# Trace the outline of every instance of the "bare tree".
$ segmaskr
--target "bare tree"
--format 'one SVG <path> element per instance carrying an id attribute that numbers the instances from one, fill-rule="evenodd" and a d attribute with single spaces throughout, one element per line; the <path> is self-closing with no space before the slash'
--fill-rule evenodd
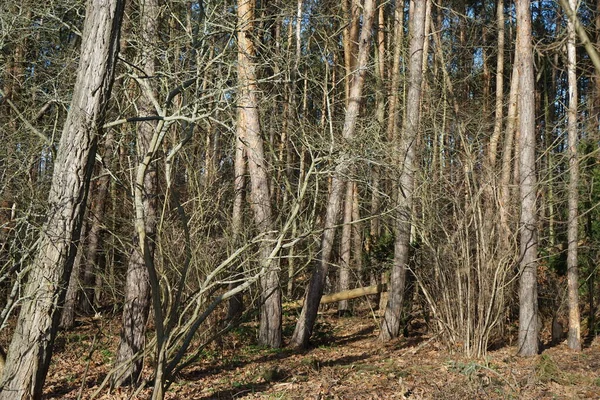
<path id="1" fill-rule="evenodd" d="M 519 335 L 518 342 L 519 354 L 523 356 L 529 356 L 537 354 L 539 341 L 537 278 L 538 250 L 536 197 L 537 193 L 535 160 L 535 88 L 532 45 L 530 1 L 526 0 L 516 0 L 517 33 L 516 48 L 519 72 L 519 155 L 519 183 L 521 204 L 520 231 L 520 282 Z"/>
<path id="2" fill-rule="evenodd" d="M 88 2 L 80 52 L 81 56 L 73 96 L 61 138 L 54 168 L 52 184 L 48 200 L 49 208 L 47 220 L 44 225 L 37 254 L 30 268 L 30 275 L 25 290 L 17 325 L 8 351 L 6 367 L 0 380 L 0 399 L 15 399 L 40 398 L 49 366 L 60 317 L 60 307 L 63 302 L 77 247 L 97 145 L 98 135 L 104 120 L 107 101 L 110 96 L 119 43 L 120 28 L 123 14 L 124 0 L 95 0 Z"/>
<path id="3" fill-rule="evenodd" d="M 406 103 L 406 117 L 403 124 L 402 134 L 397 145 L 397 160 L 400 165 L 399 189 L 396 202 L 398 211 L 397 215 L 394 260 L 390 281 L 390 291 L 380 334 L 380 340 L 389 340 L 398 336 L 400 329 L 402 305 L 403 304 L 407 265 L 410 256 L 411 223 L 413 204 L 413 194 L 415 178 L 415 170 L 418 162 L 416 158 L 416 145 L 420 123 L 421 94 L 422 86 L 423 51 L 426 13 L 426 1 L 415 1 L 409 16 L 410 20 L 409 37 L 410 35 L 408 76 L 408 91 Z"/>
<path id="4" fill-rule="evenodd" d="M 567 67 L 569 95 L 568 112 L 568 150 L 569 174 L 568 207 L 568 226 L 567 230 L 568 242 L 567 269 L 568 287 L 569 329 L 567 343 L 570 349 L 581 351 L 581 335 L 579 305 L 578 237 L 579 170 L 577 117 L 578 111 L 577 76 L 576 34 L 573 21 L 569 18 L 567 24 L 568 29 L 567 50 L 568 63 Z M 570 9 L 575 10 L 577 5 L 577 0 L 569 0 Z"/>
<path id="5" fill-rule="evenodd" d="M 335 174 L 332 178 L 331 189 L 327 202 L 325 226 L 321 242 L 321 254 L 311 278 L 306 292 L 304 306 L 297 322 L 293 336 L 291 340 L 291 345 L 296 347 L 305 348 L 308 344 L 316 318 L 327 274 L 332 252 L 335 235 L 335 228 L 340 213 L 344 184 L 342 177 L 347 165 L 340 163 L 336 168 Z M 349 103 L 347 107 L 342 134 L 345 140 L 351 139 L 354 134 L 362 97 L 363 85 L 367 69 L 371 39 L 371 32 L 375 11 L 375 0 L 365 0 L 363 7 L 363 24 L 359 40 L 359 53 L 356 66 L 352 73 L 354 77 L 349 92 Z"/>
<path id="6" fill-rule="evenodd" d="M 143 366 L 143 359 L 139 353 L 144 350 L 147 320 L 149 315 L 151 290 L 149 272 L 150 265 L 154 257 L 157 219 L 157 196 L 158 186 L 156 161 L 144 166 L 144 160 L 152 150 L 152 144 L 157 122 L 147 121 L 137 125 L 136 137 L 138 164 L 135 185 L 135 224 L 143 223 L 143 234 L 137 228 L 133 243 L 133 249 L 128 261 L 125 288 L 125 303 L 122 317 L 121 338 L 117 352 L 115 364 L 122 370 L 113 375 L 112 385 L 117 386 L 137 382 Z M 140 23 L 142 30 L 141 65 L 143 66 L 144 79 L 154 76 L 156 67 L 154 48 L 158 40 L 159 6 L 158 0 L 145 0 L 140 3 Z M 142 95 L 138 97 L 137 105 L 141 117 L 149 117 L 156 114 L 153 103 L 152 89 L 149 83 L 142 85 Z"/>
<path id="7" fill-rule="evenodd" d="M 255 58 L 255 48 L 252 37 L 254 20 L 255 0 L 238 0 L 238 73 L 239 91 L 238 103 L 241 128 L 237 132 L 243 132 L 243 136 L 238 138 L 245 146 L 245 150 L 248 160 L 248 170 L 250 175 L 251 193 L 251 202 L 256 225 L 260 232 L 265 235 L 264 240 L 261 244 L 261 262 L 268 260 L 272 251 L 273 225 L 270 194 L 268 185 L 267 164 L 263 148 L 263 141 L 260 135 L 259 115 L 258 110 L 256 65 Z M 281 324 L 282 314 L 278 267 L 276 260 L 272 259 L 266 274 L 261 277 L 262 295 L 262 301 L 260 317 L 259 340 L 261 344 L 273 347 L 281 347 Z"/>

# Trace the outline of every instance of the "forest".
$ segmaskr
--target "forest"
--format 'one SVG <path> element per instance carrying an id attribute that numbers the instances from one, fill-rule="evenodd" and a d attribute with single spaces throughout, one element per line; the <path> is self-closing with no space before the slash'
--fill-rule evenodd
<path id="1" fill-rule="evenodd" d="M 600 353 L 597 267 L 600 255 L 600 81 L 600 0 L 53 0 L 46 2 L 6 0 L 0 6 L 0 400 L 26 399 L 233 398 L 321 399 L 428 398 L 600 398 Z"/>

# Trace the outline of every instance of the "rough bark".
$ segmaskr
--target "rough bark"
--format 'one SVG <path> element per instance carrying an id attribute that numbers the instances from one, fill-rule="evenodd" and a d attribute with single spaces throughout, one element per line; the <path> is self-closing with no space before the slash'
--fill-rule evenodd
<path id="1" fill-rule="evenodd" d="M 258 93 L 255 56 L 256 52 L 252 37 L 254 18 L 255 0 L 238 0 L 238 75 L 239 88 L 238 106 L 242 114 L 241 123 L 244 134 L 251 188 L 251 202 L 255 223 L 260 232 L 265 236 L 260 248 L 260 263 L 269 265 L 266 272 L 261 278 L 261 302 L 259 337 L 259 343 L 274 348 L 281 346 L 281 325 L 282 317 L 278 267 L 276 260 L 269 258 L 272 251 L 273 226 L 270 193 L 269 194 L 267 167 L 260 130 L 257 93 Z"/>
<path id="2" fill-rule="evenodd" d="M 156 164 L 151 161 L 144 175 L 142 189 L 142 203 L 146 249 L 141 249 L 139 234 L 137 230 L 133 240 L 133 249 L 128 261 L 125 288 L 125 301 L 122 318 L 122 326 L 120 334 L 120 341 L 116 357 L 116 364 L 118 371 L 113 375 L 112 386 L 118 386 L 137 383 L 143 366 L 143 357 L 139 354 L 144 350 L 146 329 L 150 305 L 151 290 L 148 269 L 143 251 L 147 251 L 147 259 L 153 259 L 154 255 L 157 218 L 157 175 Z M 158 37 L 158 31 L 159 5 L 157 0 L 144 0 L 141 5 L 140 21 L 142 28 L 143 49 L 141 53 L 143 69 L 146 76 L 154 77 L 156 64 L 152 48 Z M 151 143 L 156 125 L 150 121 L 138 124 L 136 133 L 137 155 L 139 164 L 138 169 L 142 167 L 141 162 L 151 150 Z M 156 115 L 151 99 L 146 93 L 139 97 L 137 106 L 141 117 Z"/>
<path id="3" fill-rule="evenodd" d="M 537 269 L 537 221 L 536 198 L 537 191 L 535 159 L 535 87 L 533 63 L 530 2 L 526 0 L 516 1 L 518 66 L 519 70 L 519 163 L 519 183 L 521 204 L 520 229 L 520 286 L 519 331 L 518 342 L 519 354 L 523 356 L 530 356 L 538 353 L 539 328 L 538 320 Z"/>
<path id="4" fill-rule="evenodd" d="M 53 345 L 60 317 L 60 306 L 63 302 L 74 260 L 87 198 L 87 193 L 95 156 L 99 131 L 103 123 L 107 102 L 110 95 L 117 55 L 124 2 L 120 0 L 96 0 L 88 2 L 82 38 L 81 56 L 73 96 L 59 145 L 48 202 L 48 218 L 43 228 L 37 255 L 33 261 L 13 339 L 8 350 L 7 361 L 0 383 L 0 400 L 40 398 L 52 354 Z"/>
<path id="5" fill-rule="evenodd" d="M 581 352 L 581 335 L 579 305 L 578 239 L 579 166 L 578 151 L 577 109 L 578 105 L 576 65 L 577 61 L 576 50 L 576 35 L 573 22 L 569 19 L 568 24 L 567 54 L 568 62 L 567 68 L 568 74 L 569 99 L 568 108 L 568 146 L 569 174 L 568 207 L 568 225 L 567 229 L 568 243 L 567 265 L 568 293 L 569 326 L 567 342 L 569 348 Z M 577 0 L 569 0 L 570 9 L 576 10 Z"/>
<path id="6" fill-rule="evenodd" d="M 397 159 L 401 166 L 397 199 L 396 233 L 393 264 L 391 274 L 389 295 L 379 338 L 383 340 L 389 340 L 398 336 L 400 331 L 401 317 L 406 277 L 406 270 L 410 253 L 411 225 L 411 217 L 413 206 L 413 198 L 414 178 L 417 166 L 416 155 L 416 145 L 420 122 L 421 95 L 422 85 L 423 52 L 426 12 L 426 1 L 416 1 L 413 6 L 410 16 L 410 34 L 408 77 L 408 90 L 406 104 L 406 116 L 403 126 L 403 131 L 397 147 Z"/>
<path id="7" fill-rule="evenodd" d="M 331 190 L 328 197 L 324 229 L 321 244 L 321 253 L 310 280 L 305 296 L 305 303 L 295 329 L 291 342 L 292 347 L 304 348 L 308 346 L 309 341 L 317 314 L 330 262 L 335 234 L 335 227 L 339 216 L 344 184 L 342 178 L 344 165 L 339 164 L 331 181 Z M 360 108 L 364 80 L 368 66 L 369 54 L 371 39 L 371 31 L 375 10 L 375 0 L 365 0 L 363 7 L 363 25 L 360 36 L 357 66 L 353 71 L 354 78 L 349 93 L 349 99 L 342 134 L 343 138 L 347 140 L 353 137 Z"/>

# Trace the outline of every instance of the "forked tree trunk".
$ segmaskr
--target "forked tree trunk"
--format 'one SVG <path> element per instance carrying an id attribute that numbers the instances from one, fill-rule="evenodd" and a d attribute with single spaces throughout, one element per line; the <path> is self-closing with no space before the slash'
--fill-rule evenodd
<path id="1" fill-rule="evenodd" d="M 267 164 L 263 148 L 263 141 L 260 135 L 259 115 L 258 110 L 256 65 L 254 59 L 256 54 L 252 36 L 255 6 L 255 0 L 238 0 L 238 79 L 240 90 L 238 101 L 241 117 L 239 123 L 243 132 L 251 184 L 251 201 L 256 227 L 264 235 L 260 247 L 260 264 L 269 264 L 266 272 L 261 278 L 261 303 L 259 337 L 260 344 L 276 348 L 281 346 L 281 323 L 282 319 L 281 298 L 277 260 L 269 258 L 273 248 L 272 237 L 273 226 L 270 194 L 268 185 Z"/>
<path id="2" fill-rule="evenodd" d="M 63 302 L 74 260 L 87 198 L 90 178 L 94 163 L 99 130 L 103 124 L 107 102 L 110 95 L 117 55 L 124 2 L 120 0 L 95 0 L 88 2 L 82 38 L 81 56 L 71 104 L 63 130 L 56 159 L 48 201 L 48 219 L 44 225 L 37 254 L 33 262 L 28 282 L 25 288 L 21 310 L 7 356 L 7 362 L 0 380 L 0 399 L 5 400 L 40 398 L 50 361 L 60 317 L 60 307 Z"/>
<path id="3" fill-rule="evenodd" d="M 304 306 L 298 321 L 290 344 L 295 347 L 302 348 L 307 348 L 317 314 L 319 305 L 328 271 L 328 267 L 331 260 L 335 231 L 341 206 L 344 183 L 341 177 L 344 171 L 338 166 L 332 179 L 331 187 L 326 208 L 325 227 L 322 238 L 320 258 L 313 272 L 306 292 Z M 353 137 L 360 108 L 363 86 L 368 63 L 371 40 L 371 31 L 375 10 L 375 0 L 365 0 L 363 7 L 363 25 L 359 42 L 359 53 L 356 67 L 353 72 L 354 76 L 350 90 L 349 99 L 342 134 L 343 138 L 347 140 Z"/>
<path id="4" fill-rule="evenodd" d="M 113 375 L 112 386 L 118 386 L 137 383 L 143 366 L 143 359 L 140 353 L 144 350 L 146 329 L 150 305 L 151 291 L 148 268 L 142 252 L 137 230 L 133 242 L 133 249 L 128 261 L 125 288 L 125 301 L 122 318 L 121 338 L 116 356 L 117 373 Z M 155 60 L 152 45 L 156 43 L 158 38 L 159 7 L 158 0 L 144 0 L 140 5 L 140 22 L 143 42 L 142 59 L 143 70 L 146 76 L 153 77 L 155 73 Z M 146 237 L 148 256 L 150 260 L 154 258 L 157 218 L 157 174 L 156 163 L 151 162 L 145 173 L 142 190 L 142 204 L 144 219 L 144 230 Z M 156 126 L 155 122 L 148 121 L 140 123 L 137 127 L 137 148 L 138 168 L 142 167 L 141 162 L 151 150 L 151 143 Z M 156 114 L 151 100 L 148 95 L 142 94 L 138 101 L 138 109 L 141 117 L 152 116 Z"/>
<path id="5" fill-rule="evenodd" d="M 568 289 L 569 326 L 567 343 L 569 348 L 577 351 L 581 351 L 581 337 L 579 303 L 578 245 L 579 162 L 578 157 L 577 109 L 578 105 L 576 65 L 577 61 L 576 50 L 576 33 L 572 20 L 568 18 L 568 35 L 567 44 L 569 101 L 568 106 L 568 157 L 569 163 L 568 218 L 568 244 L 567 267 Z M 569 0 L 569 4 L 572 10 L 576 10 L 577 0 Z"/>
<path id="6" fill-rule="evenodd" d="M 411 9 L 410 20 L 410 36 L 408 76 L 409 82 L 406 109 L 406 118 L 403 125 L 403 131 L 397 149 L 397 160 L 401 165 L 397 203 L 397 215 L 394 260 L 391 274 L 389 295 L 379 338 L 383 340 L 389 340 L 398 336 L 400 331 L 401 317 L 406 279 L 406 270 L 410 255 L 411 217 L 413 206 L 413 198 L 414 176 L 417 164 L 416 157 L 416 145 L 420 122 L 420 117 L 424 39 L 426 12 L 426 1 L 416 1 Z"/>
<path id="7" fill-rule="evenodd" d="M 537 355 L 539 330 L 538 319 L 537 268 L 537 217 L 536 202 L 537 188 L 535 162 L 535 94 L 531 26 L 530 0 L 516 0 L 517 35 L 516 48 L 519 70 L 519 172 L 519 181 L 521 205 L 520 229 L 520 286 L 519 331 L 518 342 L 519 354 L 523 356 Z"/>

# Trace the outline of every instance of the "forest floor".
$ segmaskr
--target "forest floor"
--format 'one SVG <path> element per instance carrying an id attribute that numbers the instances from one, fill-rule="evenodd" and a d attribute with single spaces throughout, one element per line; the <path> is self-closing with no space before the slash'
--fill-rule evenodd
<path id="1" fill-rule="evenodd" d="M 179 376 L 169 389 L 167 399 L 450 399 L 600 399 L 600 338 L 588 341 L 582 353 L 568 351 L 565 343 L 545 348 L 541 355 L 528 358 L 516 357 L 516 347 L 508 345 L 489 352 L 484 359 L 474 360 L 450 352 L 426 332 L 422 323 L 412 322 L 410 335 L 385 344 L 377 340 L 376 322 L 369 312 L 339 319 L 333 312 L 325 312 L 319 317 L 312 349 L 301 353 L 290 349 L 270 350 L 255 346 L 256 325 L 251 323 L 241 325 L 206 350 L 202 359 Z M 118 341 L 119 318 L 104 321 L 103 326 L 84 324 L 59 336 L 45 391 L 45 399 L 63 399 L 90 398 L 100 385 L 109 370 Z M 146 388 L 136 395 L 130 389 L 119 389 L 110 393 L 104 388 L 96 398 L 105 399 L 149 398 L 151 388 Z M 293 327 L 293 318 L 288 319 L 285 332 L 289 336 Z"/>

